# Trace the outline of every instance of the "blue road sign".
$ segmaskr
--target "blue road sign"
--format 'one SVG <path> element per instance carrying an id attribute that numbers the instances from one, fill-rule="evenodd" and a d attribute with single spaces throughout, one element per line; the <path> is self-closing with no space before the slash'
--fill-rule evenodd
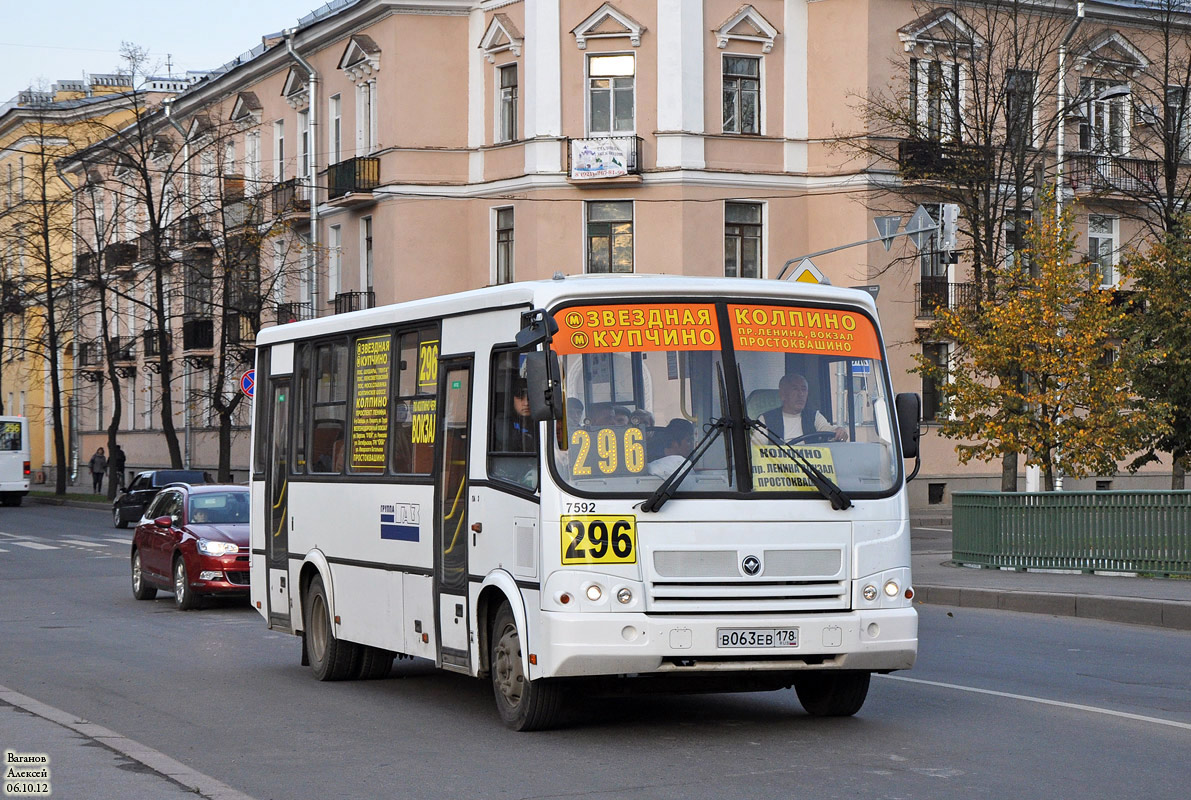
<path id="1" fill-rule="evenodd" d="M 247 397 L 253 397 L 255 384 L 255 369 L 249 369 L 243 373 L 240 379 L 240 389 Z"/>

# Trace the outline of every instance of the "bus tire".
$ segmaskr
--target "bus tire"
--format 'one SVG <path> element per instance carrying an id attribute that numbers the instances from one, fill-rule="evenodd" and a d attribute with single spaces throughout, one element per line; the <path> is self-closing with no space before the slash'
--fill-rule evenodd
<path id="1" fill-rule="evenodd" d="M 305 612 L 305 627 L 308 657 L 315 676 L 319 681 L 337 681 L 352 678 L 358 670 L 361 656 L 360 647 L 353 643 L 335 638 L 325 590 L 321 576 L 315 575 L 310 582 L 303 605 Z"/>
<path id="2" fill-rule="evenodd" d="M 363 680 L 376 680 L 388 677 L 396 653 L 380 648 L 371 646 L 360 646 L 361 654 L 357 671 L 356 678 Z"/>
<path id="3" fill-rule="evenodd" d="M 871 675 L 867 672 L 844 672 L 825 671 L 806 673 L 795 677 L 795 687 L 798 698 L 806 712 L 813 716 L 827 717 L 850 716 L 856 714 L 864 704 L 870 684 Z"/>
<path id="4" fill-rule="evenodd" d="M 3 505 L 11 507 L 19 507 L 22 502 L 22 495 L 15 493 L 10 493 L 3 496 Z"/>
<path id="5" fill-rule="evenodd" d="M 490 672 L 497 709 L 505 725 L 513 730 L 522 731 L 542 730 L 551 727 L 556 723 L 561 707 L 561 689 L 558 684 L 544 679 L 529 680 L 524 671 L 519 631 L 512 613 L 507 603 L 501 603 L 494 620 L 489 638 Z"/>
<path id="6" fill-rule="evenodd" d="M 155 599 L 158 590 L 146 581 L 141 564 L 141 557 L 139 551 L 134 549 L 131 560 L 131 580 L 133 592 L 135 599 L 141 601 Z"/>

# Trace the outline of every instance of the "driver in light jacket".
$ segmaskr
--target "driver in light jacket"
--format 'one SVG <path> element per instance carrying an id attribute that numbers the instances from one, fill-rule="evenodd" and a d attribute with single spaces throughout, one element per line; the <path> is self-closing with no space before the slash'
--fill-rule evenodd
<path id="1" fill-rule="evenodd" d="M 812 432 L 832 432 L 834 441 L 847 441 L 848 435 L 845 428 L 832 425 L 820 412 L 808 406 L 809 388 L 806 378 L 799 373 L 788 373 L 779 382 L 779 391 L 782 403 L 781 407 L 772 409 L 761 414 L 761 420 L 777 437 L 788 441 Z"/>

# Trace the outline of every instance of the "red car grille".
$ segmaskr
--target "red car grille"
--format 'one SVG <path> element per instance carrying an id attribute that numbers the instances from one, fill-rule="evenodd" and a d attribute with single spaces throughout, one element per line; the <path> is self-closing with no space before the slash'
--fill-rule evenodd
<path id="1" fill-rule="evenodd" d="M 249 575 L 250 575 L 249 571 L 226 571 L 226 576 L 229 583 L 240 585 L 249 585 L 250 581 Z"/>

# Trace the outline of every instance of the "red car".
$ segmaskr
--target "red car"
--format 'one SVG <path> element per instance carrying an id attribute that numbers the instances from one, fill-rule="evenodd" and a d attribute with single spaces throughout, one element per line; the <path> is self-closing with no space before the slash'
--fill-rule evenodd
<path id="1" fill-rule="evenodd" d="M 249 591 L 249 491 L 246 487 L 225 485 L 172 485 L 162 490 L 153 500 L 134 534 L 131 553 L 131 574 L 133 594 L 139 600 L 154 599 L 159 588 L 174 593 L 177 609 L 184 610 L 195 608 L 204 595 L 247 595 Z"/>

